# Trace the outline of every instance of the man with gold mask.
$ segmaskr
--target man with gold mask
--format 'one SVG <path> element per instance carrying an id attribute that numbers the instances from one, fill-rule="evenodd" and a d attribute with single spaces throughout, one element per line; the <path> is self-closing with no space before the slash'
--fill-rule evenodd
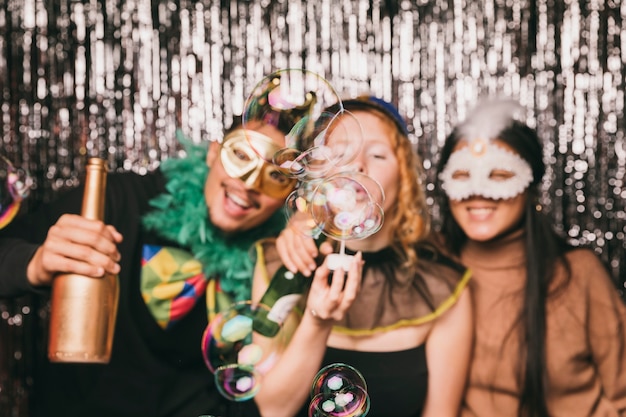
<path id="1" fill-rule="evenodd" d="M 278 211 L 297 182 L 272 163 L 273 154 L 285 146 L 285 137 L 300 116 L 292 110 L 271 109 L 264 115 L 273 114 L 275 123 L 269 118 L 251 119 L 228 132 L 222 142 L 213 141 L 208 147 L 195 144 L 181 136 L 186 152 L 185 158 L 165 160 L 156 171 L 143 176 L 130 172 L 110 174 L 107 180 L 105 223 L 79 217 L 83 191 L 80 187 L 18 219 L 1 232 L 0 251 L 0 296 L 15 296 L 28 292 L 45 293 L 58 273 L 75 273 L 100 278 L 106 273 L 119 274 L 120 296 L 111 362 L 107 365 L 51 364 L 42 356 L 38 361 L 32 416 L 67 417 L 81 415 L 115 417 L 161 416 L 186 417 L 204 414 L 226 415 L 233 404 L 222 398 L 215 388 L 214 376 L 207 370 L 201 355 L 201 337 L 211 315 L 231 301 L 249 299 L 253 265 L 248 251 L 256 240 L 277 234 L 284 225 L 284 215 Z"/>

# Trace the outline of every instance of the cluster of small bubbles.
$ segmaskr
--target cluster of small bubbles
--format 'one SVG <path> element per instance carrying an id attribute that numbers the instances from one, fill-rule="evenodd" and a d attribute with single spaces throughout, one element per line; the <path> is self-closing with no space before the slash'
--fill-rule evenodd
<path id="1" fill-rule="evenodd" d="M 322 368 L 316 375 L 312 383 L 308 413 L 308 417 L 365 417 L 369 411 L 370 401 L 366 381 L 361 373 L 352 366 L 341 363 L 333 363 Z"/>
<path id="2" fill-rule="evenodd" d="M 277 351 L 274 347 L 277 343 L 273 343 L 273 338 L 265 348 L 254 342 L 253 327 L 254 316 L 258 309 L 267 308 L 261 305 L 254 305 L 249 301 L 235 303 L 225 310 L 217 314 L 209 323 L 202 338 L 202 352 L 205 363 L 208 368 L 214 375 L 218 391 L 226 398 L 233 401 L 245 401 L 254 397 L 260 388 L 261 373 L 272 365 Z"/>
<path id="3" fill-rule="evenodd" d="M 254 141 L 250 141 L 250 145 L 260 157 L 284 170 L 284 174 L 305 181 L 322 178 L 338 166 L 345 166 L 354 158 L 361 148 L 362 136 L 358 130 L 343 131 L 341 135 L 334 134 L 343 127 L 339 120 L 348 114 L 342 107 L 340 98 L 328 81 L 314 72 L 298 69 L 287 69 L 274 72 L 262 79 L 253 89 L 246 101 L 243 113 L 243 127 L 254 129 L 254 125 L 259 121 L 271 124 L 286 133 L 285 146 L 269 158 Z M 334 142 L 330 147 L 330 132 L 333 132 Z"/>
<path id="4" fill-rule="evenodd" d="M 361 173 L 352 172 L 348 173 L 340 173 L 329 177 L 318 185 L 312 195 L 310 207 L 310 214 L 321 231 L 327 236 L 338 240 L 361 239 L 376 233 L 382 225 L 384 217 L 382 205 L 384 198 L 384 192 L 378 183 L 370 177 Z"/>
<path id="5" fill-rule="evenodd" d="M 299 185 L 286 199 L 285 212 L 288 219 L 300 212 L 313 221 L 298 224 L 303 233 L 317 238 L 321 233 L 338 240 L 359 239 L 369 236 L 380 229 L 384 217 L 382 207 L 384 194 L 379 184 L 371 178 L 348 167 L 362 149 L 362 132 L 360 124 L 353 114 L 343 109 L 340 99 L 331 85 L 319 75 L 305 70 L 287 69 L 272 73 L 259 82 L 248 97 L 244 109 L 243 126 L 253 128 L 256 121 L 261 120 L 272 123 L 283 130 L 288 129 L 285 147 L 276 152 L 270 161 L 254 140 L 249 140 L 250 145 L 261 158 L 283 169 L 284 174 L 298 179 Z"/>

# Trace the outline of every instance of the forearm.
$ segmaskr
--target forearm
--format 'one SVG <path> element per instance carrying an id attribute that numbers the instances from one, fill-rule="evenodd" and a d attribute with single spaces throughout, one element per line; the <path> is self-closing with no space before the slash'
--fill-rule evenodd
<path id="1" fill-rule="evenodd" d="M 262 416 L 267 417 L 292 417 L 305 403 L 308 397 L 312 380 L 320 368 L 326 348 L 326 342 L 332 328 L 331 322 L 318 320 L 306 312 L 289 345 L 279 360 L 269 372 L 264 376 L 261 388 L 255 397 L 256 402 Z"/>
<path id="2" fill-rule="evenodd" d="M 467 378 L 473 340 L 473 327 L 471 297 L 468 290 L 464 290 L 454 306 L 437 320 L 426 342 L 426 355 L 429 374 L 427 398 L 422 413 L 422 417 L 457 417 Z"/>

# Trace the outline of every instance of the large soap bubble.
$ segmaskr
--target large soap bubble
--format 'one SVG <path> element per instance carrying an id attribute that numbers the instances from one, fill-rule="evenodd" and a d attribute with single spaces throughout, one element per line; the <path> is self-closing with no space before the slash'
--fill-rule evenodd
<path id="1" fill-rule="evenodd" d="M 333 239 L 340 241 L 340 252 L 327 255 L 329 269 L 333 270 L 341 268 L 346 272 L 350 267 L 352 256 L 345 254 L 345 240 L 365 239 L 380 230 L 384 221 L 384 192 L 378 182 L 371 177 L 360 172 L 349 171 L 337 173 L 325 179 L 312 183 L 313 190 L 302 195 L 298 194 L 299 190 L 294 191 L 288 198 L 285 207 L 288 216 L 302 214 L 301 218 L 308 219 L 297 224 L 302 233 L 307 233 L 314 237 L 323 234 Z"/>
<path id="2" fill-rule="evenodd" d="M 299 216 L 299 221 L 292 224 L 303 234 L 316 238 L 323 234 L 333 239 L 341 241 L 365 238 L 377 232 L 383 224 L 384 218 L 384 212 L 382 206 L 384 202 L 384 192 L 378 182 L 371 177 L 360 172 L 348 171 L 330 175 L 326 178 L 304 181 L 287 197 L 284 208 L 288 220 L 295 216 Z"/>
<path id="3" fill-rule="evenodd" d="M 384 216 L 382 205 L 384 201 L 384 193 L 381 186 L 372 178 L 362 173 L 356 172 L 337 173 L 320 182 L 311 195 L 310 210 L 313 219 L 322 232 L 329 237 L 340 241 L 348 240 L 361 239 L 376 233 L 382 225 Z"/>
<path id="4" fill-rule="evenodd" d="M 369 411 L 370 403 L 366 381 L 360 372 L 352 366 L 341 363 L 333 363 L 322 368 L 316 375 L 312 383 L 308 413 L 309 417 L 365 417 Z"/>
<path id="5" fill-rule="evenodd" d="M 208 368 L 214 375 L 218 391 L 227 399 L 235 401 L 244 401 L 254 397 L 260 387 L 260 375 L 268 370 L 274 363 L 282 347 L 278 338 L 268 338 L 268 345 L 264 348 L 253 341 L 253 318 L 257 309 L 266 307 L 262 305 L 253 305 L 251 301 L 242 301 L 231 305 L 228 309 L 219 313 L 211 320 L 204 333 L 202 340 L 202 350 L 204 361 Z"/>
<path id="6" fill-rule="evenodd" d="M 23 169 L 15 167 L 6 157 L 0 155 L 0 229 L 6 227 L 15 217 L 19 211 L 21 203 L 29 194 L 32 184 L 32 179 L 27 171 Z"/>
<path id="7" fill-rule="evenodd" d="M 319 75 L 310 71 L 297 69 L 285 69 L 270 74 L 256 85 L 246 101 L 243 116 L 243 128 L 253 128 L 255 123 L 261 122 L 272 125 L 286 133 L 284 149 L 279 150 L 269 161 L 262 149 L 255 147 L 254 141 L 250 141 L 251 147 L 256 150 L 258 155 L 267 161 L 286 169 L 289 174 L 302 180 L 322 177 L 332 170 L 349 163 L 361 149 L 362 141 L 360 134 L 342 135 L 343 140 L 332 147 L 328 146 L 328 131 L 342 128 L 337 126 L 338 116 L 346 114 L 341 104 L 340 98 L 329 82 Z"/>

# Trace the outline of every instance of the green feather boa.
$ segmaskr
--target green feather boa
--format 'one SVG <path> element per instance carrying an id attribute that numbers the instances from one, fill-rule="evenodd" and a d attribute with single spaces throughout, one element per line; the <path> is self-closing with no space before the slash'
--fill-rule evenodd
<path id="1" fill-rule="evenodd" d="M 187 156 L 179 159 L 171 158 L 163 161 L 160 167 L 167 180 L 166 192 L 151 200 L 150 205 L 156 209 L 143 216 L 143 225 L 149 230 L 155 232 L 158 236 L 174 241 L 191 251 L 195 258 L 202 263 L 205 275 L 211 279 L 219 277 L 221 289 L 227 293 L 237 301 L 250 299 L 254 262 L 251 253 L 254 243 L 260 239 L 277 235 L 285 224 L 285 219 L 280 210 L 262 225 L 254 229 L 240 233 L 233 237 L 228 237 L 215 228 L 209 220 L 204 194 L 204 186 L 209 170 L 206 164 L 207 147 L 194 144 L 178 130 L 177 137 L 185 149 Z"/>

